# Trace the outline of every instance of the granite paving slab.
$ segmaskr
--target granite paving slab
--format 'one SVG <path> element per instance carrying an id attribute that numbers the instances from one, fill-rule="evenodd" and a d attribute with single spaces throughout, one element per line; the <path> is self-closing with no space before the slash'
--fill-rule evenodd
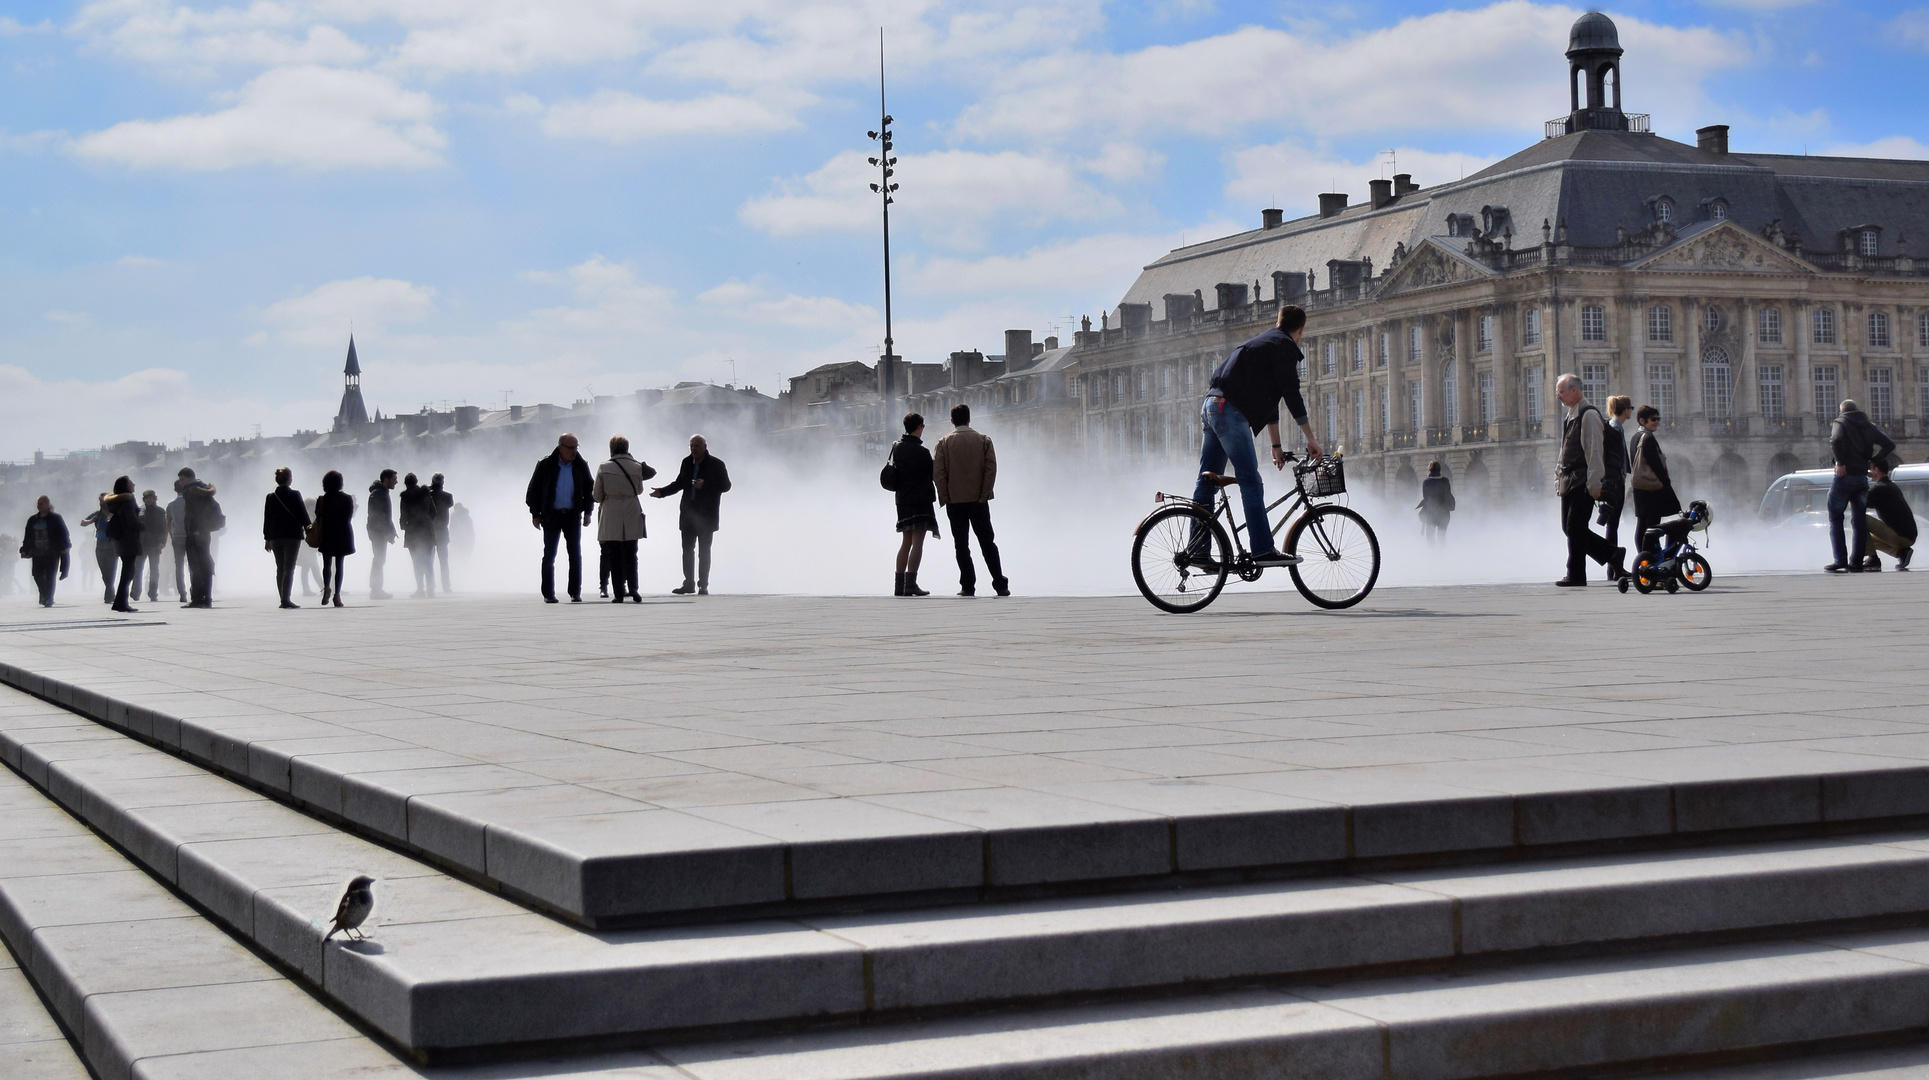
<path id="1" fill-rule="evenodd" d="M 284 612 L 248 600 L 148 627 L 97 620 L 0 641 L 0 680 L 274 790 L 303 808 L 445 862 L 568 918 L 599 927 L 795 904 L 949 892 L 970 895 L 1192 873 L 1929 815 L 1929 687 L 1897 664 L 1929 643 L 1920 575 L 1726 577 L 1707 593 L 1666 597 L 1517 586 L 1387 589 L 1350 613 L 1313 612 L 1287 593 L 1231 595 L 1197 617 L 1160 616 L 1136 597 L 948 600 L 723 596 L 663 607 L 543 605 L 529 598 L 485 597 Z M 52 747 L 17 764 L 31 774 L 81 747 Z"/>

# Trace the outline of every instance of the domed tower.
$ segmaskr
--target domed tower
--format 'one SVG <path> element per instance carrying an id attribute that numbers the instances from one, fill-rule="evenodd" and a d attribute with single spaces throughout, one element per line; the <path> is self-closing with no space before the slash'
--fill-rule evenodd
<path id="1" fill-rule="evenodd" d="M 354 341 L 351 334 L 344 372 L 345 388 L 335 421 L 335 429 L 339 431 L 351 426 L 356 426 L 367 423 L 368 419 L 359 384 L 361 373 Z"/>
<path id="2" fill-rule="evenodd" d="M 1572 25 L 1567 56 L 1570 63 L 1571 111 L 1567 126 L 1568 133 L 1586 130 L 1629 131 L 1628 118 L 1622 109 L 1620 59 L 1624 52 L 1619 44 L 1617 27 L 1609 17 L 1598 11 L 1589 11 Z M 1583 79 L 1585 83 L 1585 104 L 1582 95 Z"/>

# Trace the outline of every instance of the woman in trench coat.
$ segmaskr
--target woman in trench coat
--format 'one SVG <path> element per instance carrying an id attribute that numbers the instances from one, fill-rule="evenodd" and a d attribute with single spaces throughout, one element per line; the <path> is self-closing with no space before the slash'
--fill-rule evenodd
<path id="1" fill-rule="evenodd" d="M 640 501 L 643 484 L 655 475 L 655 470 L 630 456 L 628 439 L 621 435 L 610 438 L 610 458 L 598 468 L 592 494 L 593 501 L 599 505 L 598 537 L 604 562 L 609 569 L 612 581 L 612 602 L 621 603 L 626 595 L 636 603 L 642 603 L 638 587 L 637 542 L 646 536 L 646 524 Z"/>

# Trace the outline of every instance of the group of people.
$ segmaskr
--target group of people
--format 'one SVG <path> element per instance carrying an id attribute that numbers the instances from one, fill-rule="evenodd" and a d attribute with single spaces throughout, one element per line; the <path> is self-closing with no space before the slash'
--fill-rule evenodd
<path id="1" fill-rule="evenodd" d="M 280 607 L 298 609 L 291 596 L 297 569 L 310 551 L 320 553 L 321 605 L 344 607 L 345 559 L 355 553 L 354 498 L 345 491 L 342 473 L 331 470 L 322 477 L 323 495 L 309 500 L 292 488 L 292 471 L 284 466 L 274 472 L 276 487 L 265 499 L 263 514 L 264 549 L 274 555 Z M 436 473 L 425 487 L 413 472 L 399 478 L 404 490 L 396 495 L 397 471 L 385 468 L 369 488 L 365 530 L 371 546 L 370 599 L 392 599 L 383 588 L 387 550 L 399 536 L 411 557 L 415 582 L 414 598 L 432 599 L 436 596 L 438 563 L 442 592 L 450 592 L 449 549 L 459 505 L 445 486 L 444 475 Z"/>
<path id="2" fill-rule="evenodd" d="M 545 603 L 560 603 L 555 586 L 555 563 L 560 545 L 568 561 L 566 588 L 570 603 L 582 602 L 581 529 L 598 522 L 600 594 L 614 603 L 641 602 L 636 544 L 648 535 L 641 502 L 644 482 L 655 477 L 656 471 L 630 454 L 629 440 L 620 434 L 609 439 L 610 457 L 592 474 L 582 456 L 576 435 L 562 434 L 554 451 L 536 464 L 524 497 L 534 527 L 543 534 L 540 592 Z M 651 498 L 680 495 L 679 522 L 682 544 L 683 582 L 671 592 L 677 595 L 709 595 L 712 541 L 719 527 L 721 498 L 733 486 L 725 462 L 709 452 L 707 441 L 701 434 L 692 436 L 674 482 L 648 490 Z"/>
<path id="3" fill-rule="evenodd" d="M 186 607 L 210 608 L 213 572 L 212 537 L 226 525 L 213 485 L 197 478 L 192 468 L 182 468 L 174 484 L 175 498 L 164 507 L 152 488 L 135 497 L 135 482 L 128 476 L 118 477 L 111 492 L 99 495 L 96 509 L 79 522 L 95 530 L 95 555 L 104 585 L 103 601 L 117 611 L 134 612 L 131 602 L 140 598 L 144 576 L 149 601 L 159 601 L 163 553 L 172 545 L 176 593 Z M 42 495 L 25 527 L 18 556 L 30 562 L 41 606 L 53 606 L 56 582 L 70 575 L 72 540 L 70 530 L 48 496 Z"/>
<path id="4" fill-rule="evenodd" d="M 970 427 L 970 407 L 960 403 L 951 410 L 952 431 L 937 441 L 934 451 L 925 448 L 922 441 L 925 425 L 923 415 L 914 412 L 903 417 L 904 435 L 892 447 L 879 477 L 883 487 L 894 492 L 900 545 L 896 556 L 895 597 L 930 596 L 917 582 L 925 535 L 942 538 L 935 509 L 943 507 L 951 527 L 960 577 L 959 597 L 975 597 L 977 577 L 968 538 L 975 534 L 997 596 L 1011 595 L 991 521 L 989 503 L 994 494 L 997 466 L 994 446 L 988 437 Z"/>

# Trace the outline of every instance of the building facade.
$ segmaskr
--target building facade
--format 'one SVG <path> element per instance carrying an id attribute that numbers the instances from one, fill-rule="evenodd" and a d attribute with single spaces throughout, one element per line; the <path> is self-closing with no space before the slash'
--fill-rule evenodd
<path id="1" fill-rule="evenodd" d="M 1823 462 L 1829 421 L 1842 398 L 1855 398 L 1915 461 L 1929 449 L 1929 258 L 1912 257 L 1909 240 L 1929 236 L 1929 162 L 1731 154 L 1725 126 L 1702 128 L 1694 147 L 1648 133 L 1647 117 L 1620 110 L 1619 40 L 1607 17 L 1593 12 L 1575 23 L 1568 54 L 1573 93 L 1569 115 L 1549 122 L 1544 140 L 1464 180 L 1424 190 L 1404 175 L 1372 182 L 1369 204 L 1348 208 L 1346 195 L 1321 195 L 1321 214 L 1289 223 L 1267 210 L 1260 229 L 1176 250 L 1148 266 L 1100 332 L 1080 336 L 1079 382 L 1086 452 L 1098 462 L 1179 464 L 1198 452 L 1198 405 L 1211 371 L 1232 347 L 1271 324 L 1282 303 L 1309 311 L 1303 387 L 1316 437 L 1353 459 L 1353 483 L 1404 496 L 1439 458 L 1454 476 L 1463 505 L 1551 493 L 1560 415 L 1552 384 L 1563 371 L 1581 375 L 1591 402 L 1619 393 L 1661 409 L 1671 470 L 1683 495 L 1749 506 L 1775 475 Z"/>

